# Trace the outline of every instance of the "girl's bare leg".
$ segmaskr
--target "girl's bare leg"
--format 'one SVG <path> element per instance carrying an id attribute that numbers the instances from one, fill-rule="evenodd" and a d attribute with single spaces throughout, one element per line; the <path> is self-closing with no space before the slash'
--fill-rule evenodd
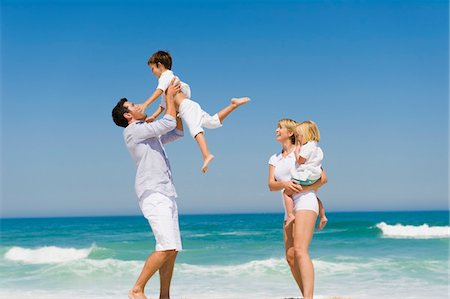
<path id="1" fill-rule="evenodd" d="M 318 230 L 322 230 L 326 225 L 328 221 L 327 217 L 326 217 L 324 208 L 322 203 L 320 199 L 318 198 L 317 198 L 319 206 L 319 219 Z"/>
<path id="2" fill-rule="evenodd" d="M 285 206 L 287 217 L 287 221 L 286 219 L 285 226 L 287 226 L 292 225 L 295 219 L 294 210 L 294 203 L 292 198 L 285 192 L 283 192 L 283 198 Z"/>

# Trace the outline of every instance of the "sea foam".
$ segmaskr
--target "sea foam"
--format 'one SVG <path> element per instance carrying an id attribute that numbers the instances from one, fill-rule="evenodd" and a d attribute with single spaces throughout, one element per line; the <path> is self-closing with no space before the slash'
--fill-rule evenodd
<path id="1" fill-rule="evenodd" d="M 95 247 L 97 246 L 93 245 L 89 248 L 82 249 L 70 248 L 64 248 L 53 246 L 47 246 L 34 249 L 25 248 L 19 247 L 13 247 L 5 253 L 4 258 L 8 260 L 15 261 L 23 262 L 29 264 L 48 264 L 63 263 L 87 258 L 92 251 Z"/>
<path id="2" fill-rule="evenodd" d="M 394 225 L 389 225 L 384 222 L 381 222 L 376 225 L 377 228 L 381 229 L 384 237 L 399 238 L 414 238 L 418 239 L 441 238 L 450 238 L 450 226 L 429 226 L 428 224 L 424 224 L 419 226 L 407 225 L 398 224 Z"/>

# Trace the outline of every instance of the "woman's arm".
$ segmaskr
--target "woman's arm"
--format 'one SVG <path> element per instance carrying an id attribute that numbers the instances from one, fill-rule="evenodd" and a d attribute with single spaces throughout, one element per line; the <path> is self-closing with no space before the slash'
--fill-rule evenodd
<path id="1" fill-rule="evenodd" d="M 293 193 L 298 193 L 302 192 L 302 186 L 298 185 L 291 181 L 277 181 L 274 176 L 275 167 L 273 165 L 269 165 L 269 171 L 268 186 L 270 191 L 279 191 L 283 189 Z"/>
<path id="2" fill-rule="evenodd" d="M 324 170 L 322 170 L 321 178 L 318 181 L 311 185 L 307 186 L 302 186 L 303 192 L 308 191 L 316 191 L 320 188 L 325 184 L 326 184 L 328 180 L 326 174 Z"/>

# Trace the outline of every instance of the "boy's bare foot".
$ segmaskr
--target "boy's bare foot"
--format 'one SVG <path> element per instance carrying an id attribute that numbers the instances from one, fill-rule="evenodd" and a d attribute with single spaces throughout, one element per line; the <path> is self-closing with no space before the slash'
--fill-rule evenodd
<path id="1" fill-rule="evenodd" d="M 139 292 L 133 292 L 133 290 L 130 290 L 128 294 L 128 298 L 131 299 L 147 299 L 147 297 L 143 294 L 145 293 Z"/>
<path id="2" fill-rule="evenodd" d="M 203 165 L 201 169 L 202 173 L 206 173 L 206 172 L 208 168 L 209 163 L 214 159 L 214 156 L 210 154 L 210 155 L 205 158 L 203 162 Z"/>
<path id="3" fill-rule="evenodd" d="M 247 97 L 244 97 L 240 98 L 232 98 L 231 101 L 232 105 L 236 105 L 234 106 L 237 107 L 241 105 L 243 105 L 249 102 L 251 99 Z"/>
<path id="4" fill-rule="evenodd" d="M 326 225 L 328 221 L 327 217 L 323 216 L 322 218 L 321 216 L 318 226 L 318 230 L 322 230 Z"/>
<path id="5" fill-rule="evenodd" d="M 295 220 L 295 216 L 291 214 L 290 216 L 289 214 L 285 224 L 285 227 L 288 227 L 293 224 Z"/>

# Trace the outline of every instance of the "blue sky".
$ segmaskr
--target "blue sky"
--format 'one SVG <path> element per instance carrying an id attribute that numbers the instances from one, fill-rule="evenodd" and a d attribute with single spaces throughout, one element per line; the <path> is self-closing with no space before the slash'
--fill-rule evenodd
<path id="1" fill-rule="evenodd" d="M 228 118 L 221 129 L 206 132 L 209 145 L 216 158 L 206 175 L 200 174 L 201 156 L 197 146 L 189 136 L 167 147 L 179 196 L 180 213 L 282 212 L 282 203 L 278 193 L 267 191 L 268 158 L 281 149 L 273 134 L 278 120 L 286 117 L 300 120 L 312 119 L 318 123 L 322 136 L 321 145 L 325 154 L 324 166 L 330 181 L 319 193 L 328 211 L 448 209 L 448 49 L 448 3 L 444 1 L 54 1 L 1 1 L 2 48 L 1 217 L 139 214 L 134 187 L 135 168 L 123 142 L 122 130 L 111 121 L 111 109 L 122 96 L 139 103 L 152 93 L 158 83 L 145 62 L 155 50 L 168 49 L 174 57 L 173 71 L 191 86 L 192 96 L 207 111 L 213 113 L 226 105 L 232 96 L 249 96 L 254 100 Z"/>

